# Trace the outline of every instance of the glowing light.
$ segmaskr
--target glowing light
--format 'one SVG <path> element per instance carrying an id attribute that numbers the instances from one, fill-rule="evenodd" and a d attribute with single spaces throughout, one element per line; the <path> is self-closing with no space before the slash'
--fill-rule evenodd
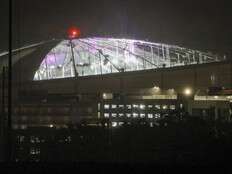
<path id="1" fill-rule="evenodd" d="M 50 123 L 49 127 L 52 128 L 55 126 L 51 124 Z"/>
<path id="2" fill-rule="evenodd" d="M 103 98 L 106 99 L 107 95 L 106 93 L 103 93 Z"/>
<path id="3" fill-rule="evenodd" d="M 184 66 L 187 61 L 187 65 L 197 63 L 186 57 L 178 58 L 178 55 L 183 54 L 183 55 L 190 54 L 191 50 L 173 45 L 166 45 L 138 40 L 123 39 L 105 38 L 98 38 L 94 37 L 86 38 L 79 38 L 81 34 L 80 29 L 72 27 L 67 30 L 67 40 L 64 40 L 50 51 L 43 59 L 43 61 L 39 68 L 35 73 L 34 81 L 35 80 L 55 79 L 73 77 L 72 62 L 71 57 L 70 40 L 72 40 L 73 47 L 75 46 L 74 52 L 75 62 L 81 64 L 76 64 L 84 67 L 76 69 L 80 76 L 99 75 L 101 74 L 118 73 L 120 69 L 124 69 L 124 72 L 146 70 L 151 69 L 155 69 L 162 66 L 164 62 L 167 66 L 165 67 Z M 200 62 L 203 63 L 211 62 L 215 60 L 221 60 L 214 55 L 206 54 L 210 56 Z M 155 94 L 164 89 L 160 89 L 156 83 L 150 86 L 151 92 Z M 163 56 L 159 56 L 159 52 L 150 50 L 160 50 L 163 48 L 173 54 L 164 54 Z M 201 54 L 194 54 L 196 60 L 201 55 L 205 55 L 205 53 L 198 52 Z M 99 55 L 99 50 L 102 50 L 101 61 L 97 58 Z M 50 68 L 52 65 L 56 67 L 55 69 Z M 171 90 L 168 94 L 172 95 Z M 178 63 L 172 63 L 170 62 L 180 62 Z M 112 66 L 113 63 L 116 67 Z"/>
<path id="4" fill-rule="evenodd" d="M 163 105 L 163 108 L 164 110 L 167 109 L 167 105 Z"/>
<path id="5" fill-rule="evenodd" d="M 159 92 L 160 91 L 160 87 L 156 86 L 153 87 L 154 91 L 155 92 Z"/>
<path id="6" fill-rule="evenodd" d="M 142 105 L 141 103 L 140 108 L 141 109 L 145 109 L 145 105 Z"/>
<path id="7" fill-rule="evenodd" d="M 81 33 L 79 28 L 75 27 L 70 27 L 67 32 L 69 40 L 70 39 L 74 39 L 80 37 L 80 35 Z"/>
<path id="8" fill-rule="evenodd" d="M 184 91 L 184 93 L 187 97 L 188 96 L 192 94 L 192 90 L 190 88 L 186 88 Z"/>
<path id="9" fill-rule="evenodd" d="M 112 127 L 117 127 L 117 122 L 112 122 Z"/>
<path id="10" fill-rule="evenodd" d="M 214 96 L 215 100 L 216 99 L 220 98 L 218 96 Z"/>

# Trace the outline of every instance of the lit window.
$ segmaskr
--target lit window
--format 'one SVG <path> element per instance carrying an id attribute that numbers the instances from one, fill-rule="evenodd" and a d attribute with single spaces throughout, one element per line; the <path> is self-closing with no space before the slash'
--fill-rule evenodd
<path id="1" fill-rule="evenodd" d="M 125 123 L 122 122 L 119 122 L 118 125 L 121 126 Z"/>
<path id="2" fill-rule="evenodd" d="M 170 105 L 170 109 L 173 110 L 175 110 L 175 105 Z"/>
<path id="3" fill-rule="evenodd" d="M 117 122 L 112 122 L 112 127 L 117 127 Z"/>
<path id="4" fill-rule="evenodd" d="M 110 113 L 109 115 L 109 113 L 104 113 L 104 117 L 107 118 L 109 118 Z"/>
<path id="5" fill-rule="evenodd" d="M 140 116 L 140 118 L 145 118 L 145 114 L 143 113 L 141 113 Z"/>
<path id="6" fill-rule="evenodd" d="M 98 110 L 102 109 L 101 108 L 101 104 L 99 102 L 98 104 Z"/>
<path id="7" fill-rule="evenodd" d="M 138 117 L 138 113 L 133 113 L 133 118 L 137 118 Z"/>
<path id="8" fill-rule="evenodd" d="M 102 117 L 101 116 L 101 113 L 99 111 L 98 113 L 98 118 Z"/>
<path id="9" fill-rule="evenodd" d="M 102 98 L 103 96 L 103 99 L 107 100 L 108 99 L 112 99 L 113 98 L 113 94 L 111 93 L 103 93 Z"/>
<path id="10" fill-rule="evenodd" d="M 133 108 L 138 108 L 139 106 L 140 105 L 133 104 Z"/>
<path id="11" fill-rule="evenodd" d="M 127 109 L 131 109 L 132 108 L 131 105 L 126 105 Z"/>
<path id="12" fill-rule="evenodd" d="M 148 108 L 153 108 L 153 105 L 148 105 Z"/>
<path id="13" fill-rule="evenodd" d="M 182 109 L 183 108 L 183 104 L 180 104 L 180 108 Z"/>
<path id="14" fill-rule="evenodd" d="M 109 104 L 105 104 L 104 107 L 104 109 L 109 109 L 110 107 L 110 105 Z"/>
<path id="15" fill-rule="evenodd" d="M 32 155 L 36 155 L 40 154 L 40 149 L 38 148 L 30 148 L 30 154 Z"/>
<path id="16" fill-rule="evenodd" d="M 119 105 L 119 108 L 124 108 L 124 105 Z"/>
<path id="17" fill-rule="evenodd" d="M 103 95 L 103 99 L 106 99 L 107 98 L 107 94 L 105 93 L 103 93 L 102 97 Z"/>
<path id="18" fill-rule="evenodd" d="M 119 113 L 119 117 L 123 117 L 125 115 L 123 113 Z"/>
<path id="19" fill-rule="evenodd" d="M 111 105 L 112 109 L 116 109 L 117 107 L 117 105 L 113 104 Z"/>
<path id="20" fill-rule="evenodd" d="M 132 114 L 128 113 L 125 115 L 129 118 L 132 116 L 130 115 Z"/>
<path id="21" fill-rule="evenodd" d="M 112 113 L 111 116 L 113 117 L 117 117 L 117 114 L 116 113 Z"/>
<path id="22" fill-rule="evenodd" d="M 145 109 L 145 105 L 143 104 L 141 104 L 140 107 L 140 109 L 144 110 Z"/>
<path id="23" fill-rule="evenodd" d="M 160 118 L 160 113 L 156 113 L 155 116 L 156 119 Z"/>
<path id="24" fill-rule="evenodd" d="M 149 118 L 153 118 L 153 114 L 150 114 L 149 112 L 148 117 Z"/>
<path id="25" fill-rule="evenodd" d="M 157 109 L 160 109 L 161 108 L 160 105 L 155 105 L 156 110 Z"/>
<path id="26" fill-rule="evenodd" d="M 168 107 L 167 105 L 163 105 L 162 107 L 165 111 Z"/>

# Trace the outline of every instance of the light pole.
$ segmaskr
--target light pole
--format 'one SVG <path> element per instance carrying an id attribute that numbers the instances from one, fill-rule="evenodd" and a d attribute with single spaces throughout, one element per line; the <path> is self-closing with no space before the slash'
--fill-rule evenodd
<path id="1" fill-rule="evenodd" d="M 12 32 L 13 34 L 12 27 L 12 0 L 9 0 L 9 27 L 9 31 L 8 35 L 9 39 L 8 44 L 9 53 L 8 54 L 8 109 L 7 126 L 7 158 L 7 162 L 9 162 L 13 159 L 11 159 L 12 155 L 12 133 L 11 135 L 12 127 L 11 119 L 12 113 L 12 78 Z"/>
<path id="2" fill-rule="evenodd" d="M 73 42 L 73 39 L 75 39 L 79 37 L 81 32 L 80 33 L 80 29 L 76 27 L 70 27 L 67 32 L 70 46 L 71 50 L 71 60 L 73 64 L 74 74 L 75 77 L 78 77 L 78 72 L 76 68 L 76 66 L 74 54 L 74 48 L 75 46 Z"/>

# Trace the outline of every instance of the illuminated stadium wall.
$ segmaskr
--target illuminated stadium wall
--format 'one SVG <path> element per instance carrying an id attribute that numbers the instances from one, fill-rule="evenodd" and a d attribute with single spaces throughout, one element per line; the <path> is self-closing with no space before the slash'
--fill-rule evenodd
<path id="1" fill-rule="evenodd" d="M 210 53 L 207 53 L 171 45 L 134 40 L 107 38 L 87 38 L 83 39 L 78 39 L 70 41 L 66 40 L 63 41 L 50 51 L 43 60 L 39 69 L 35 72 L 34 80 L 42 80 L 64 78 L 79 76 L 84 76 L 104 74 L 128 71 L 135 71 L 165 67 L 181 66 L 185 65 L 206 63 L 218 61 L 218 57 Z"/>

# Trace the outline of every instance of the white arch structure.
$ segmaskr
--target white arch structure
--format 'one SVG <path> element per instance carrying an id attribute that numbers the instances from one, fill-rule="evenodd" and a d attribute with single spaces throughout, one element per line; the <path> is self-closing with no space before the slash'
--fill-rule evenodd
<path id="1" fill-rule="evenodd" d="M 135 71 L 168 67 L 181 66 L 193 64 L 198 64 L 214 62 L 219 60 L 217 56 L 213 54 L 166 44 L 148 42 L 144 41 L 127 39 L 103 38 L 93 37 L 95 38 L 88 38 L 72 40 L 74 55 L 74 59 L 72 59 L 72 54 L 70 41 L 66 40 L 62 41 L 46 55 L 34 76 L 34 80 L 45 80 L 62 78 L 75 77 L 75 67 L 79 76 L 86 76 L 122 72 Z"/>

